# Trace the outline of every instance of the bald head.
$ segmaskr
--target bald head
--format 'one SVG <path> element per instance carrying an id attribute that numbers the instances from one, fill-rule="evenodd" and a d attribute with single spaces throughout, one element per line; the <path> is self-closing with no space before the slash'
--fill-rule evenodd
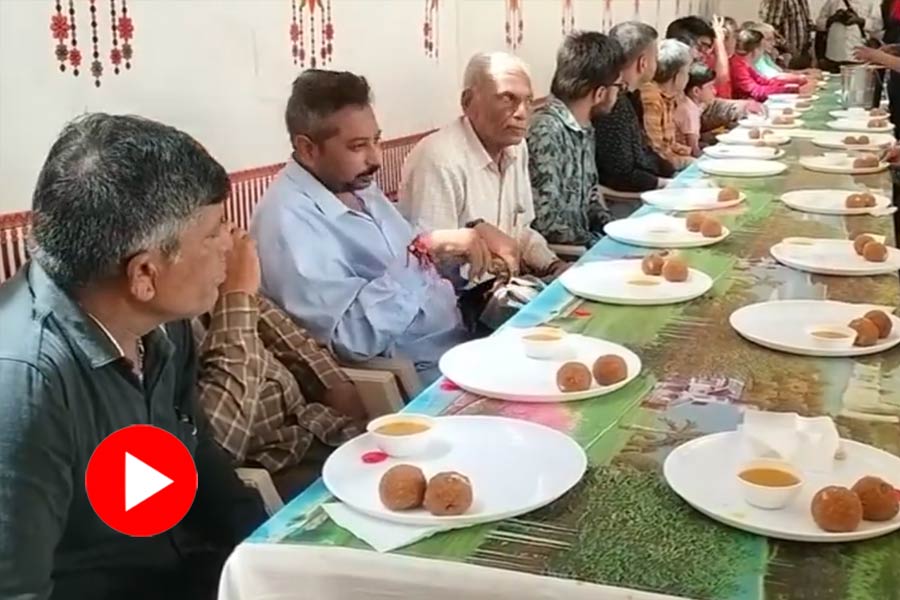
<path id="1" fill-rule="evenodd" d="M 499 152 L 504 148 L 522 143 L 531 113 L 533 96 L 530 73 L 527 64 L 515 55 L 503 52 L 478 53 L 471 58 L 464 73 L 461 103 L 463 111 L 485 148 L 492 154 Z"/>

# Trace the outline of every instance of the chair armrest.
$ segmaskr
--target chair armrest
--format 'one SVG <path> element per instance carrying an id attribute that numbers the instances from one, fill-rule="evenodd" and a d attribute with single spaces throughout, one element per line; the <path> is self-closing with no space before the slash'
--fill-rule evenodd
<path id="1" fill-rule="evenodd" d="M 556 244 L 548 244 L 548 248 L 560 257 L 579 258 L 585 254 L 587 250 L 587 248 L 583 246 Z"/>
<path id="2" fill-rule="evenodd" d="M 259 493 L 268 514 L 273 515 L 284 506 L 282 499 L 275 486 L 268 471 L 262 468 L 256 468 L 242 467 L 235 469 L 236 474 L 247 487 L 253 488 Z"/>
<path id="3" fill-rule="evenodd" d="M 404 405 L 403 398 L 397 384 L 397 379 L 394 374 L 388 371 L 358 369 L 354 368 L 344 368 L 343 371 L 355 385 L 369 417 L 373 419 L 382 415 L 397 412 L 402 409 Z"/>
<path id="4" fill-rule="evenodd" d="M 605 186 L 600 186 L 605 200 L 610 200 L 618 202 L 625 202 L 640 201 L 641 197 L 641 192 L 630 192 L 614 190 Z"/>
<path id="5" fill-rule="evenodd" d="M 395 358 L 375 357 L 365 361 L 346 366 L 354 369 L 367 370 L 387 371 L 393 374 L 399 383 L 399 388 L 402 393 L 405 400 L 408 401 L 416 397 L 422 390 L 422 384 L 418 374 L 413 363 L 409 359 Z"/>

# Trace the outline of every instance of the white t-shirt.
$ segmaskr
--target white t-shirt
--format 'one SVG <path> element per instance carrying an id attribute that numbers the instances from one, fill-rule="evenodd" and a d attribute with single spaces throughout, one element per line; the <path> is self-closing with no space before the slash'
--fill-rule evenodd
<path id="1" fill-rule="evenodd" d="M 848 26 L 835 22 L 827 31 L 827 36 L 825 56 L 830 60 L 836 62 L 855 62 L 853 56 L 853 49 L 863 44 L 865 39 L 859 26 L 855 25 Z M 868 35 L 872 35 L 879 27 L 876 21 L 876 15 L 880 17 L 877 4 L 872 0 L 845 0 L 827 0 L 820 13 L 816 24 L 818 30 L 825 31 L 827 20 L 840 10 L 846 10 L 848 4 L 861 17 L 866 20 L 865 29 Z"/>

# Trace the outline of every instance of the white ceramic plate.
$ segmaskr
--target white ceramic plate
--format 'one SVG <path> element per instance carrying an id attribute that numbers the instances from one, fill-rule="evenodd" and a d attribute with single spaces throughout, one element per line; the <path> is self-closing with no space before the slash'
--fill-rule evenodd
<path id="1" fill-rule="evenodd" d="M 888 163 L 882 161 L 877 167 L 859 168 L 854 168 L 852 165 L 854 157 L 848 157 L 838 163 L 833 163 L 827 158 L 823 156 L 808 156 L 799 158 L 799 164 L 804 167 L 810 170 L 819 172 L 835 174 L 846 174 L 861 175 L 878 173 L 888 168 Z"/>
<path id="2" fill-rule="evenodd" d="M 895 486 L 900 485 L 900 458 L 870 446 L 846 439 L 841 442 L 847 455 L 844 460 L 835 460 L 833 472 L 827 473 L 803 472 L 804 485 L 799 494 L 788 506 L 779 510 L 763 510 L 747 504 L 742 497 L 737 480 L 737 472 L 745 461 L 741 454 L 742 445 L 737 432 L 731 431 L 704 436 L 678 446 L 668 456 L 664 465 L 664 477 L 675 493 L 700 512 L 715 520 L 736 528 L 760 535 L 786 540 L 829 543 L 854 541 L 877 537 L 900 529 L 900 515 L 887 522 L 862 522 L 856 531 L 847 533 L 831 533 L 823 531 L 815 524 L 810 511 L 812 498 L 819 489 L 831 485 L 842 485 L 850 488 L 859 478 L 868 475 L 878 476 Z"/>
<path id="3" fill-rule="evenodd" d="M 531 359 L 524 352 L 521 336 L 528 330 L 508 328 L 495 335 L 456 346 L 443 355 L 439 363 L 442 374 L 466 391 L 492 398 L 520 402 L 565 402 L 583 400 L 607 394 L 622 388 L 639 375 L 642 367 L 638 356 L 623 346 L 595 338 L 574 334 L 566 335 L 566 348 L 550 359 Z M 556 382 L 556 375 L 560 366 L 567 361 L 581 361 L 590 369 L 596 359 L 606 354 L 617 354 L 626 361 L 629 378 L 614 385 L 601 387 L 594 380 L 590 389 L 579 392 L 560 392 Z"/>
<path id="4" fill-rule="evenodd" d="M 797 113 L 801 113 L 810 110 L 812 106 L 797 107 L 797 101 L 790 101 L 784 100 L 776 101 L 768 100 L 764 103 L 770 114 L 775 114 L 782 115 L 785 108 L 791 108 L 793 112 L 787 116 L 796 116 Z"/>
<path id="5" fill-rule="evenodd" d="M 713 282 L 711 278 L 700 270 L 690 269 L 687 281 L 677 283 L 669 282 L 660 277 L 650 277 L 643 274 L 639 260 L 615 260 L 613 261 L 600 261 L 572 267 L 560 276 L 560 281 L 567 290 L 574 295 L 591 300 L 610 304 L 633 305 L 657 305 L 681 303 L 697 298 L 711 289 Z M 645 280 L 656 281 L 656 285 L 637 285 L 628 282 L 640 282 Z"/>
<path id="6" fill-rule="evenodd" d="M 821 133 L 812 139 L 812 143 L 820 147 L 845 150 L 862 150 L 877 151 L 893 144 L 895 140 L 892 135 L 886 134 L 868 134 L 869 144 L 864 145 L 856 144 L 847 144 L 842 141 L 849 134 L 845 133 Z"/>
<path id="7" fill-rule="evenodd" d="M 886 261 L 879 263 L 867 261 L 855 252 L 852 241 L 835 239 L 787 238 L 770 248 L 771 255 L 779 262 L 794 269 L 817 274 L 839 276 L 870 276 L 896 273 L 900 268 L 900 250 L 887 246 L 888 256 Z M 797 239 L 807 243 L 796 244 Z"/>
<path id="8" fill-rule="evenodd" d="M 691 211 L 724 209 L 738 205 L 746 199 L 745 193 L 741 192 L 739 198 L 735 200 L 722 202 L 718 201 L 718 195 L 722 188 L 678 188 L 668 187 L 666 188 L 642 193 L 641 198 L 648 204 L 664 210 L 684 212 Z"/>
<path id="9" fill-rule="evenodd" d="M 805 124 L 803 120 L 798 118 L 794 119 L 793 123 L 787 124 L 774 124 L 771 120 L 757 117 L 748 117 L 739 121 L 739 126 L 746 128 L 758 127 L 758 128 L 781 129 L 793 129 L 801 127 Z"/>
<path id="10" fill-rule="evenodd" d="M 887 125 L 875 128 L 867 126 L 870 119 L 854 120 L 844 119 L 827 122 L 827 126 L 832 129 L 851 132 L 860 132 L 867 133 L 871 132 L 880 133 L 889 133 L 893 131 L 893 126 L 889 121 Z"/>
<path id="11" fill-rule="evenodd" d="M 333 452 L 324 465 L 322 474 L 325 485 L 334 496 L 357 511 L 379 519 L 408 525 L 460 527 L 505 519 L 526 513 L 546 505 L 563 495 L 583 477 L 587 463 L 585 453 L 572 438 L 553 429 L 527 421 L 489 416 L 452 416 L 436 418 L 432 444 L 422 456 L 388 460 L 375 464 L 366 464 L 360 459 L 363 454 L 378 449 L 369 433 L 348 442 Z M 473 488 L 473 504 L 467 512 L 458 516 L 435 516 L 424 509 L 392 512 L 381 504 L 378 489 L 381 478 L 388 469 L 399 464 L 411 464 L 420 468 L 427 479 L 441 471 L 458 471 L 469 478 Z"/>
<path id="12" fill-rule="evenodd" d="M 819 300 L 783 300 L 764 302 L 745 306 L 733 312 L 730 318 L 730 324 L 741 336 L 764 347 L 788 353 L 819 357 L 843 357 L 862 356 L 882 352 L 900 344 L 900 319 L 890 314 L 894 327 L 890 336 L 871 347 L 860 347 L 856 346 L 836 347 L 818 341 L 808 333 L 811 328 L 824 325 L 846 326 L 853 320 L 864 316 L 869 311 L 886 307 Z"/>
<path id="13" fill-rule="evenodd" d="M 765 136 L 762 140 L 749 138 L 749 128 L 736 128 L 728 132 L 717 135 L 717 140 L 722 143 L 733 145 L 747 145 L 764 147 L 771 145 L 783 145 L 787 144 L 791 141 L 790 137 L 781 133 L 774 132 Z"/>
<path id="14" fill-rule="evenodd" d="M 653 248 L 691 248 L 709 246 L 722 241 L 729 235 L 730 231 L 723 225 L 723 232 L 721 236 L 714 238 L 703 237 L 699 232 L 692 232 L 687 230 L 685 218 L 674 217 L 657 213 L 639 217 L 634 217 L 612 221 L 606 225 L 604 231 L 610 238 L 623 243 L 637 246 Z"/>
<path id="15" fill-rule="evenodd" d="M 861 192 L 857 190 L 817 189 L 819 190 L 800 190 L 784 193 L 780 199 L 789 207 L 799 211 L 819 214 L 836 215 L 863 215 L 874 211 L 886 209 L 892 205 L 890 199 L 880 194 L 873 194 L 876 199 L 876 206 L 869 208 L 846 208 L 845 199 L 851 194 Z"/>
<path id="16" fill-rule="evenodd" d="M 778 175 L 787 170 L 787 164 L 775 161 L 747 159 L 703 159 L 696 162 L 699 169 L 710 175 L 737 177 L 764 177 Z"/>
<path id="17" fill-rule="evenodd" d="M 763 146 L 741 145 L 714 145 L 704 148 L 704 154 L 713 158 L 744 158 L 751 159 L 772 160 L 782 157 L 785 153 L 783 149 Z"/>
<path id="18" fill-rule="evenodd" d="M 796 102 L 803 101 L 813 101 L 818 99 L 819 97 L 816 93 L 806 98 L 801 98 L 799 93 L 778 93 L 774 94 L 769 94 L 768 99 L 776 101 L 792 101 Z"/>
<path id="19" fill-rule="evenodd" d="M 889 115 L 887 114 L 879 116 L 870 116 L 867 110 L 858 111 L 851 109 L 830 110 L 829 115 L 837 119 L 842 119 L 857 120 L 855 121 L 879 118 L 889 119 Z"/>

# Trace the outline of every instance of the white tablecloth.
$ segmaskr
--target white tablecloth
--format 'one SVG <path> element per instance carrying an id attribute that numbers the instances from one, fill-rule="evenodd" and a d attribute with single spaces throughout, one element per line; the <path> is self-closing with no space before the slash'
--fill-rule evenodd
<path id="1" fill-rule="evenodd" d="M 218 599 L 223 600 L 396 600 L 400 599 L 455 600 L 505 599 L 526 600 L 675 600 L 673 597 L 478 566 L 456 562 L 417 558 L 395 554 L 380 554 L 372 551 L 322 546 L 282 544 L 247 544 L 239 546 L 228 560 L 222 574 Z"/>

